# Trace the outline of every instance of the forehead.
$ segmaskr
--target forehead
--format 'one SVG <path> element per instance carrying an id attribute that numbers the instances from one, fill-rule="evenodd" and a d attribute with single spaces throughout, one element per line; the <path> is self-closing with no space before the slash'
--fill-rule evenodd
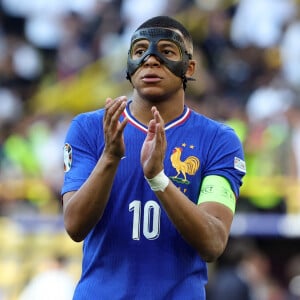
<path id="1" fill-rule="evenodd" d="M 169 40 L 179 45 L 183 48 L 185 48 L 184 40 L 180 34 L 172 30 L 164 28 L 144 28 L 146 29 L 141 29 L 135 32 L 132 37 L 131 40 L 131 44 L 132 44 L 138 40 L 142 39 L 146 39 L 152 42 L 156 43 L 160 40 L 164 39 L 165 40 Z"/>

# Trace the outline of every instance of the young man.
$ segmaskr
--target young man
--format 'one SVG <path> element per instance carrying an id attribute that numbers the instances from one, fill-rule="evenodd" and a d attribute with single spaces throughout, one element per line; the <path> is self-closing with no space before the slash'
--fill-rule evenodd
<path id="1" fill-rule="evenodd" d="M 72 239 L 78 242 L 84 240 L 82 274 L 74 295 L 74 299 L 129 299 L 154 299 L 205 299 L 205 285 L 207 281 L 206 262 L 215 260 L 222 254 L 227 242 L 242 178 L 245 173 L 242 148 L 239 140 L 232 129 L 190 110 L 184 103 L 186 82 L 193 75 L 196 63 L 192 58 L 193 47 L 190 35 L 182 25 L 172 18 L 161 16 L 149 20 L 142 24 L 133 35 L 128 55 L 128 69 L 127 76 L 133 87 L 133 95 L 129 101 L 124 96 L 114 99 L 108 98 L 104 109 L 79 115 L 73 121 L 66 138 L 65 151 L 65 180 L 62 190 L 65 227 Z"/>

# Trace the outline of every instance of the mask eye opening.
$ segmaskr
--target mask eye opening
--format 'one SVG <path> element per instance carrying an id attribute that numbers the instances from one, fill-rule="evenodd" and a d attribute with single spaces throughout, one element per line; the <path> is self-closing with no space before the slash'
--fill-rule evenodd
<path id="1" fill-rule="evenodd" d="M 148 39 L 144 38 L 140 38 L 135 40 L 131 43 L 131 44 L 130 48 L 128 52 L 129 57 L 133 60 L 137 60 L 141 58 L 144 55 L 140 55 L 140 57 L 136 57 L 135 59 L 135 53 L 136 49 L 141 49 L 139 50 L 144 52 L 143 53 L 147 52 L 149 48 L 150 43 Z M 145 42 L 142 42 L 143 41 Z"/>

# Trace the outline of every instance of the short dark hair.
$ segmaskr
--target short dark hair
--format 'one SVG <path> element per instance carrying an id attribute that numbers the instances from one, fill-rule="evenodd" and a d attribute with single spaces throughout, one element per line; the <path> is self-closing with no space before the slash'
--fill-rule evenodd
<path id="1" fill-rule="evenodd" d="M 161 28 L 176 29 L 180 31 L 186 41 L 192 46 L 193 44 L 192 36 L 189 32 L 181 23 L 174 19 L 168 16 L 157 16 L 150 19 L 149 19 L 140 25 L 136 30 L 147 28 L 159 27 Z"/>

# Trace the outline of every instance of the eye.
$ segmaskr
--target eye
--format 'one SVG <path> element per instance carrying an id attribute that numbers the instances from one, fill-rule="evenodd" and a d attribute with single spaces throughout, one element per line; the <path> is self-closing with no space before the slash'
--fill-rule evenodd
<path id="1" fill-rule="evenodd" d="M 176 61 L 177 61 L 181 60 L 181 56 L 180 51 L 179 51 L 176 49 L 171 48 L 167 47 L 168 48 L 163 48 L 159 50 L 162 55 L 169 60 Z"/>
<path id="2" fill-rule="evenodd" d="M 131 51 L 131 58 L 133 59 L 137 59 L 141 57 L 147 50 L 149 45 L 149 42 L 146 40 L 139 40 L 132 44 Z"/>
<path id="3" fill-rule="evenodd" d="M 164 56 L 169 56 L 176 55 L 176 52 L 170 49 L 164 49 L 160 52 L 162 52 L 162 54 L 166 55 Z"/>
<path id="4" fill-rule="evenodd" d="M 133 54 L 132 52 L 133 57 L 141 57 L 146 50 L 147 49 L 137 49 L 135 50 L 134 50 Z"/>
<path id="5" fill-rule="evenodd" d="M 160 41 L 158 44 L 158 49 L 161 54 L 169 60 L 178 61 L 181 59 L 181 51 L 178 46 L 174 43 L 167 41 Z"/>

